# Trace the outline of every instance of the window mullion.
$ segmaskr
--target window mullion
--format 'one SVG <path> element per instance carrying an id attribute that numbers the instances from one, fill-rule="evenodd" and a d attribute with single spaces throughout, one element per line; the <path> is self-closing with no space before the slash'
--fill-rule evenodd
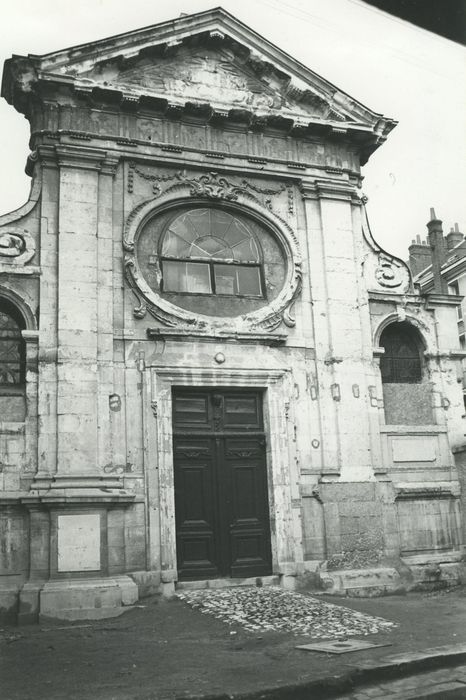
<path id="1" fill-rule="evenodd" d="M 216 294 L 215 274 L 214 269 L 214 264 L 211 260 L 209 263 L 209 268 L 211 284 L 212 294 Z"/>

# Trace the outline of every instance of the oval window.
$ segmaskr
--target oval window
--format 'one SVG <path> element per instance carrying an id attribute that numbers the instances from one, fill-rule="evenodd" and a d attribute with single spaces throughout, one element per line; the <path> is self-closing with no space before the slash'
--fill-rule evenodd
<path id="1" fill-rule="evenodd" d="M 147 282 L 152 289 L 180 307 L 203 314 L 219 316 L 234 316 L 252 311 L 270 303 L 282 289 L 286 274 L 286 262 L 284 252 L 276 237 L 259 221 L 234 209 L 190 205 L 165 212 L 150 220 L 145 224 L 138 238 L 137 251 L 138 264 Z"/>

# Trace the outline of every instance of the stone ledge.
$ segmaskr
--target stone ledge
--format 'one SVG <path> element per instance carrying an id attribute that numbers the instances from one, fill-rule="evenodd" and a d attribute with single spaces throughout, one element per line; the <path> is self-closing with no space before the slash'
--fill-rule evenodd
<path id="1" fill-rule="evenodd" d="M 324 588 L 324 592 L 330 595 L 357 597 L 372 597 L 397 593 L 401 592 L 405 590 L 403 582 L 399 574 L 395 568 L 387 567 L 380 567 L 382 568 L 324 571 L 320 571 L 319 574 L 321 582 Z"/>
<path id="2" fill-rule="evenodd" d="M 39 621 L 55 619 L 65 620 L 100 619 L 117 616 L 124 612 L 125 606 L 130 606 L 138 601 L 138 588 L 135 582 L 127 575 L 108 578 L 88 579 L 69 579 L 61 581 L 49 581 L 44 584 L 39 595 Z"/>

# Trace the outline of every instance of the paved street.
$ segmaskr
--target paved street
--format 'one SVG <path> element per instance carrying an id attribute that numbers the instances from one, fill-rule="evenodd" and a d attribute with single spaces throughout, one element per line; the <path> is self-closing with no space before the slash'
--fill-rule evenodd
<path id="1" fill-rule="evenodd" d="M 355 611 L 342 606 L 326 602 L 319 598 L 283 590 L 278 587 L 271 586 L 262 588 L 249 587 L 214 590 L 204 590 L 179 593 L 178 597 L 193 608 L 210 615 L 231 625 L 238 624 L 248 631 L 277 631 L 289 632 L 296 635 L 307 635 L 312 639 L 337 639 L 350 636 L 375 634 L 381 632 L 389 632 L 395 627 L 396 623 Z"/>
<path id="2" fill-rule="evenodd" d="M 419 674 L 398 680 L 380 684 L 363 687 L 350 694 L 340 695 L 335 700 L 440 700 L 464 700 L 466 696 L 466 664 L 457 667 Z"/>
<path id="3" fill-rule="evenodd" d="M 222 621 L 212 590 L 207 597 L 214 604 L 215 614 L 205 614 L 179 597 L 167 602 L 153 597 L 117 618 L 92 622 L 49 624 L 2 628 L 0 635 L 0 700 L 183 700 L 208 696 L 217 698 L 274 689 L 274 700 L 303 699 L 302 688 L 318 687 L 328 693 L 330 688 L 342 694 L 351 692 L 353 680 L 360 678 L 364 664 L 375 664 L 371 673 L 391 655 L 405 660 L 408 654 L 437 646 L 466 644 L 466 588 L 440 594 L 412 594 L 372 599 L 347 599 L 300 595 L 252 588 L 243 593 L 231 588 L 231 599 L 244 600 L 240 607 L 247 612 L 247 622 L 259 617 L 252 601 L 263 600 L 263 612 L 269 624 L 283 615 L 286 629 L 247 629 L 240 620 Z M 343 624 L 350 638 L 390 645 L 340 655 L 296 649 L 312 640 L 338 639 Z M 309 625 L 310 615 L 314 615 L 314 630 L 295 632 L 300 623 L 299 609 L 304 608 L 303 625 Z M 363 626 L 353 637 L 348 631 L 350 624 Z M 358 687 L 358 692 L 380 692 L 378 688 Z M 312 700 L 321 697 L 320 692 L 312 690 Z M 204 596 L 195 596 L 199 604 Z M 381 680 L 372 676 L 371 683 Z"/>

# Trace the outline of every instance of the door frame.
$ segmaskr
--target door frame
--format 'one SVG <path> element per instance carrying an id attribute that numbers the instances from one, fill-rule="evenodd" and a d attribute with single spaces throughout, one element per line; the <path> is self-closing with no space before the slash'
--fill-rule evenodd
<path id="1" fill-rule="evenodd" d="M 266 436 L 266 455 L 272 564 L 273 574 L 287 573 L 294 568 L 295 539 L 299 539 L 299 534 L 295 533 L 292 503 L 291 468 L 294 461 L 289 453 L 292 440 L 286 409 L 293 391 L 291 369 L 237 369 L 186 367 L 149 367 L 146 371 L 146 417 L 145 438 L 147 459 L 146 478 L 146 487 L 148 491 L 148 544 L 150 569 L 160 570 L 162 583 L 177 582 L 176 532 L 173 452 L 172 387 L 234 388 L 257 389 L 263 391 L 263 407 L 264 429 Z"/>

